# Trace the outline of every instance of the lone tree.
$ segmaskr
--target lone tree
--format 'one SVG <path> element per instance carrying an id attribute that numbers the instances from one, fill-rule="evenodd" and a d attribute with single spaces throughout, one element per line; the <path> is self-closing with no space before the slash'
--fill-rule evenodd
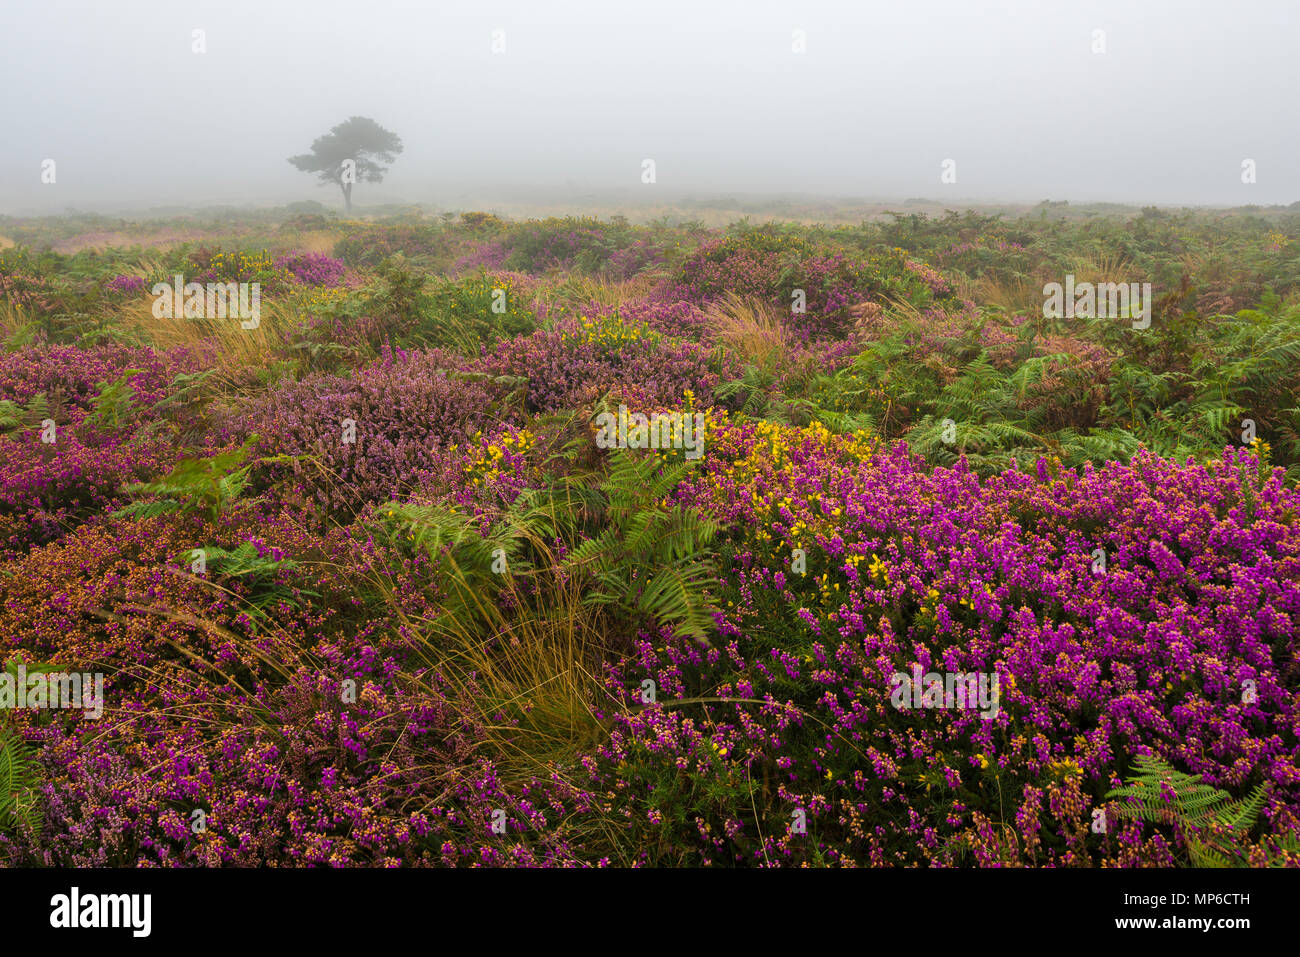
<path id="1" fill-rule="evenodd" d="M 290 157 L 289 162 L 301 171 L 317 173 L 322 184 L 336 183 L 341 188 L 348 213 L 352 210 L 351 199 L 352 186 L 358 181 L 381 182 L 389 167 L 379 165 L 379 161 L 390 164 L 395 161 L 395 155 L 402 152 L 403 146 L 399 137 L 367 117 L 353 116 L 313 142 L 310 153 Z"/>

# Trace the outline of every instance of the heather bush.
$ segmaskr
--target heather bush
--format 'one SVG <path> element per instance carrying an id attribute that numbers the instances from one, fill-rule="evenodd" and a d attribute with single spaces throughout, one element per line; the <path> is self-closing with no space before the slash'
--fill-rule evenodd
<path id="1" fill-rule="evenodd" d="M 623 220 L 617 219 L 607 222 L 588 217 L 552 218 L 515 224 L 508 233 L 505 243 L 509 251 L 505 264 L 508 268 L 534 274 L 560 269 L 574 269 L 588 273 L 598 272 L 605 266 L 614 250 L 631 245 L 632 228 Z"/>
<path id="2" fill-rule="evenodd" d="M 346 268 L 342 260 L 320 253 L 299 253 L 277 259 L 275 264 L 278 268 L 287 270 L 298 283 L 313 286 L 334 286 L 340 284 L 346 272 Z"/>
<path id="3" fill-rule="evenodd" d="M 487 241 L 474 244 L 470 251 L 458 258 L 453 264 L 450 272 L 456 276 L 481 270 L 499 270 L 505 267 L 508 252 L 503 243 L 499 241 Z"/>
<path id="4" fill-rule="evenodd" d="M 40 428 L 17 435 L 0 435 L 0 556 L 15 557 L 33 546 L 56 540 L 65 532 L 93 516 L 117 508 L 127 501 L 123 485 L 148 478 L 169 465 L 175 450 L 168 436 L 148 431 L 124 435 L 104 435 L 73 427 L 56 429 L 54 443 L 42 442 Z"/>
<path id="5" fill-rule="evenodd" d="M 1009 471 L 984 484 L 965 469 L 924 471 L 902 445 L 889 452 L 813 430 L 739 424 L 716 429 L 704 472 L 684 483 L 678 499 L 725 523 L 732 537 L 716 641 L 705 647 L 650 632 L 609 680 L 630 702 L 642 679 L 654 680 L 662 704 L 615 715 L 613 739 L 594 763 L 592 789 L 615 791 L 632 844 L 647 863 L 1078 864 L 1172 863 L 1171 851 L 1186 835 L 1156 833 L 1134 821 L 1095 835 L 1089 825 L 1138 754 L 1158 755 L 1237 795 L 1266 782 L 1265 833 L 1291 833 L 1300 828 L 1294 655 L 1300 626 L 1300 500 L 1241 451 L 1207 467 L 1181 466 L 1152 457 L 1079 475 L 1039 462 L 1036 472 Z M 989 721 L 973 710 L 899 709 L 891 699 L 891 675 L 914 670 L 1000 675 L 1000 711 Z M 792 569 L 793 549 L 806 550 L 805 573 Z M 1103 572 L 1095 570 L 1095 549 L 1109 556 Z"/>
<path id="6" fill-rule="evenodd" d="M 646 401 L 678 402 L 688 391 L 708 397 L 720 379 L 714 358 L 706 347 L 662 335 L 641 322 L 610 316 L 591 319 L 577 318 L 556 321 L 551 328 L 503 342 L 476 365 L 492 375 L 527 376 L 527 408 L 535 413 L 585 407 L 607 392 L 627 387 Z"/>
<path id="7" fill-rule="evenodd" d="M 47 660 L 107 671 L 105 712 L 90 736 L 62 714 L 22 725 L 25 738 L 38 744 L 44 828 L 40 847 L 0 838 L 0 859 L 9 863 L 90 866 L 500 864 L 568 863 L 574 857 L 546 825 L 552 787 L 503 784 L 481 752 L 482 729 L 466 723 L 461 689 L 410 656 L 410 648 L 372 615 L 393 610 L 391 600 L 367 606 L 367 576 L 376 573 L 407 590 L 429 571 L 420 556 L 404 558 L 338 531 L 321 539 L 282 517 L 249 514 L 215 526 L 171 518 L 85 529 L 63 547 L 39 551 L 24 559 L 3 608 L 3 651 L 19 648 Z M 285 566 L 278 576 L 286 597 L 272 613 L 276 627 L 251 637 L 248 586 L 237 579 L 199 580 L 178 568 L 197 544 L 251 545 L 270 563 Z M 490 828 L 495 808 L 509 808 L 510 831 L 496 838 Z M 286 553 L 312 557 L 310 577 L 279 559 Z M 204 829 L 191 828 L 196 810 L 204 814 Z"/>
<path id="8" fill-rule="evenodd" d="M 146 289 L 146 281 L 143 277 L 128 275 L 119 275 L 110 280 L 106 285 L 107 290 L 125 296 L 131 296 L 141 294 Z"/>
<path id="9" fill-rule="evenodd" d="M 658 332 L 685 340 L 702 341 L 707 338 L 707 317 L 703 310 L 693 303 L 680 300 L 672 302 L 650 298 L 627 301 L 618 306 L 618 313 L 627 321 L 643 324 Z"/>
<path id="10" fill-rule="evenodd" d="M 461 441 L 495 421 L 508 421 L 511 413 L 505 404 L 510 392 L 506 385 L 484 374 L 459 371 L 459 359 L 438 350 L 414 353 L 391 352 L 346 376 L 315 374 L 299 382 L 284 383 L 271 394 L 256 399 L 231 416 L 232 435 L 258 434 L 254 456 L 301 456 L 305 459 L 290 466 L 271 466 L 255 471 L 254 486 L 286 501 L 350 513 L 367 504 L 399 496 L 436 463 L 439 450 Z M 352 422 L 355 434 L 344 422 Z"/>
<path id="11" fill-rule="evenodd" d="M 627 246 L 613 250 L 604 263 L 603 272 L 615 279 L 624 280 L 665 263 L 664 250 L 650 241 L 638 239 Z"/>
<path id="12" fill-rule="evenodd" d="M 0 437 L 0 548 L 6 556 L 52 540 L 93 515 L 123 504 L 122 485 L 149 477 L 172 460 L 174 431 L 190 423 L 190 415 L 161 406 L 176 378 L 197 361 L 194 354 L 182 350 L 160 355 L 151 350 L 111 346 L 82 349 L 70 346 L 48 346 L 0 354 L 0 407 L 10 410 L 6 430 Z"/>
<path id="13" fill-rule="evenodd" d="M 660 291 L 660 298 L 682 298 L 700 305 L 729 296 L 766 302 L 788 316 L 790 330 L 803 340 L 844 337 L 855 323 L 854 309 L 875 297 L 901 300 L 915 307 L 951 295 L 951 291 L 936 271 L 907 259 L 900 249 L 862 259 L 843 252 L 823 251 L 796 236 L 760 229 L 705 242 L 680 266 L 673 280 Z"/>
<path id="14" fill-rule="evenodd" d="M 174 376 L 198 370 L 202 357 L 191 350 L 179 349 L 162 352 L 140 347 L 106 345 L 88 348 L 63 345 L 51 345 L 19 349 L 11 352 L 0 352 L 0 398 L 23 403 L 40 393 L 67 405 L 69 414 L 89 412 L 101 384 L 115 380 L 127 369 L 131 369 L 130 384 L 138 404 L 145 407 L 154 405 L 164 398 Z"/>

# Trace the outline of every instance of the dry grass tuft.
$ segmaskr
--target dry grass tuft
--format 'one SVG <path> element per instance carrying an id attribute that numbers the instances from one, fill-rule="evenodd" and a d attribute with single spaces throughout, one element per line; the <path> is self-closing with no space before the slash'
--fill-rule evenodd
<path id="1" fill-rule="evenodd" d="M 726 298 L 710 305 L 706 311 L 707 327 L 719 344 L 737 356 L 743 363 L 757 366 L 760 370 L 775 374 L 786 368 L 789 363 L 792 343 L 788 332 L 772 308 L 766 303 L 729 294 Z"/>
<path id="2" fill-rule="evenodd" d="M 657 281 L 655 277 L 643 274 L 624 280 L 613 280 L 605 278 L 577 275 L 561 276 L 540 281 L 534 296 L 535 304 L 552 312 L 562 306 L 570 312 L 580 311 L 595 303 L 603 307 L 614 308 L 626 301 L 642 297 L 649 293 Z"/>
<path id="3" fill-rule="evenodd" d="M 1043 284 L 1029 278 L 999 279 L 990 274 L 974 279 L 957 279 L 955 283 L 957 295 L 961 298 L 982 304 L 1001 307 L 1009 314 L 1041 314 L 1044 298 L 1042 292 Z"/>

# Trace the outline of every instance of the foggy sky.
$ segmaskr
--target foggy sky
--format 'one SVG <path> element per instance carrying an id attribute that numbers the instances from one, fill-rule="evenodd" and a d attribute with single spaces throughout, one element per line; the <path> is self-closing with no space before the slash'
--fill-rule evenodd
<path id="1" fill-rule="evenodd" d="M 216 0 L 0 0 L 0 214 L 137 206 L 277 203 L 314 199 L 341 209 L 341 195 L 286 162 L 352 114 L 368 116 L 402 137 L 405 147 L 382 185 L 357 184 L 355 203 L 416 202 L 452 207 L 460 194 L 518 187 L 633 190 L 648 202 L 679 193 L 811 193 L 884 199 L 922 197 L 945 201 L 1070 199 L 1166 204 L 1289 203 L 1300 199 L 1299 18 L 1296 0 L 888 0 L 802 0 L 795 2 L 692 0 L 474 0 Z M 1241 183 L 1241 162 L 1256 160 L 1258 183 Z M 657 184 L 641 184 L 642 159 L 656 162 Z M 957 183 L 940 183 L 943 160 L 956 160 Z M 57 162 L 57 183 L 41 184 L 41 162 Z M 806 31 L 807 53 L 791 52 L 795 29 Z M 205 30 L 207 53 L 192 53 L 194 29 Z M 505 53 L 491 52 L 492 30 L 505 30 Z M 1093 30 L 1105 30 L 1106 53 L 1092 53 Z"/>

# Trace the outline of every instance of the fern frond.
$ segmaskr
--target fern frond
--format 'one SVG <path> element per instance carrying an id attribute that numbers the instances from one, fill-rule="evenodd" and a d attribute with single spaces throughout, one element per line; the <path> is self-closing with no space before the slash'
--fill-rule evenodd
<path id="1" fill-rule="evenodd" d="M 25 744 L 18 735 L 7 729 L 0 728 L 0 829 L 18 833 L 24 832 L 39 837 L 42 818 L 39 797 L 39 774 L 35 765 L 30 761 Z"/>

